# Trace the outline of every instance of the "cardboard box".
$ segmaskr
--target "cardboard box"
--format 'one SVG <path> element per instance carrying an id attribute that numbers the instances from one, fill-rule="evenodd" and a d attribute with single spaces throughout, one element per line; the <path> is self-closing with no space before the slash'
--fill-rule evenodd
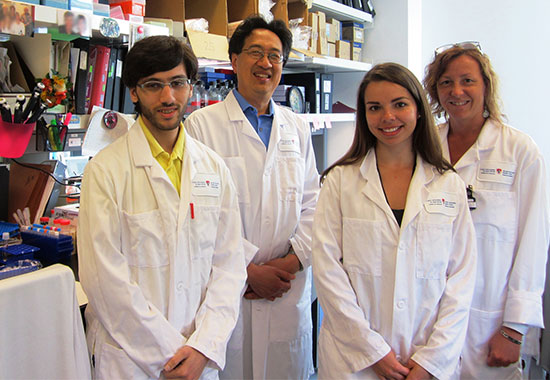
<path id="1" fill-rule="evenodd" d="M 310 42 L 310 49 L 308 49 L 314 53 L 317 53 L 317 49 L 319 33 L 318 34 L 319 26 L 319 18 L 318 14 L 314 13 L 308 13 L 308 19 L 307 23 L 311 28 L 312 32 Z"/>
<path id="2" fill-rule="evenodd" d="M 335 43 L 329 42 L 327 43 L 328 47 L 328 55 L 331 57 L 336 57 L 336 50 Z"/>
<path id="3" fill-rule="evenodd" d="M 227 35 L 228 12 L 226 0 L 147 0 L 145 6 L 145 13 L 147 17 L 168 18 L 177 21 L 185 21 L 186 19 L 203 18 L 207 20 L 209 24 L 209 33 L 225 36 Z"/>
<path id="4" fill-rule="evenodd" d="M 194 52 L 197 58 L 204 58 L 225 61 L 229 61 L 228 52 L 228 42 L 226 37 L 214 34 L 198 32 L 188 30 L 189 41 Z"/>
<path id="5" fill-rule="evenodd" d="M 334 43 L 342 38 L 340 38 L 341 32 L 340 33 L 341 25 L 340 21 L 333 19 L 328 19 L 326 22 L 326 27 L 327 41 L 330 42 Z"/>
<path id="6" fill-rule="evenodd" d="M 318 14 L 319 22 L 318 29 L 319 37 L 318 35 L 317 53 L 321 54 L 322 55 L 328 55 L 328 47 L 327 42 L 328 44 L 326 33 L 326 18 L 325 13 L 321 12 L 315 12 Z"/>
<path id="7" fill-rule="evenodd" d="M 354 61 L 360 61 L 361 59 L 362 44 L 358 42 L 352 42 L 351 45 L 351 59 Z"/>
<path id="8" fill-rule="evenodd" d="M 354 22 L 343 22 L 342 25 L 342 39 L 347 40 L 352 42 L 356 42 L 363 43 L 364 41 L 364 28 L 363 24 L 358 23 Z"/>
<path id="9" fill-rule="evenodd" d="M 335 45 L 336 55 L 336 57 L 349 60 L 351 59 L 351 46 L 349 42 L 347 41 L 342 40 L 338 40 Z"/>
<path id="10" fill-rule="evenodd" d="M 341 36 L 341 28 L 342 28 L 340 20 L 332 19 L 331 22 L 333 26 L 333 30 L 335 34 L 335 40 L 337 41 L 342 39 Z"/>

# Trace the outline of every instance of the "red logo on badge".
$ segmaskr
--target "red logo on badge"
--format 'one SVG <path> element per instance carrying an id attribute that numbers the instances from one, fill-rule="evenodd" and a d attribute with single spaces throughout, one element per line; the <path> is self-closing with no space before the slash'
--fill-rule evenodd
<path id="1" fill-rule="evenodd" d="M 442 203 L 446 202 L 445 201 L 444 197 L 443 199 L 442 197 Z"/>
<path id="2" fill-rule="evenodd" d="M 502 173 L 502 169 L 498 168 L 497 169 L 497 173 L 500 174 Z"/>
<path id="3" fill-rule="evenodd" d="M 210 186 L 210 182 L 211 181 L 207 180 L 206 181 L 207 186 Z"/>

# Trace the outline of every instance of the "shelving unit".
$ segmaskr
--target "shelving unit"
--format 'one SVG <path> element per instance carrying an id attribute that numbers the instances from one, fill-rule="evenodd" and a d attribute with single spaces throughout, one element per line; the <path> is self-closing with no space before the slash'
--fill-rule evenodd
<path id="1" fill-rule="evenodd" d="M 364 12 L 348 6 L 344 5 L 333 0 L 312 0 L 311 5 L 311 11 L 321 11 L 327 14 L 327 16 L 341 20 L 347 20 L 360 22 L 365 24 L 365 27 L 372 26 L 373 22 L 373 18 L 371 14 Z"/>
<path id="2" fill-rule="evenodd" d="M 358 61 L 353 61 L 339 58 L 329 57 L 307 57 L 307 56 L 302 59 L 294 58 L 289 59 L 285 68 L 285 70 L 292 71 L 299 71 L 304 70 L 318 71 L 328 73 L 332 73 L 356 71 L 368 71 L 372 68 L 372 64 L 370 63 Z"/>
<path id="3" fill-rule="evenodd" d="M 64 12 L 65 10 L 53 7 L 37 5 L 34 5 L 35 13 L 35 28 L 43 28 L 54 27 L 58 25 L 57 15 L 59 11 Z M 120 37 L 115 40 L 125 41 L 124 42 L 128 40 L 131 30 L 131 25 L 145 25 L 151 35 L 169 35 L 169 28 L 160 26 L 148 24 L 140 24 L 132 23 L 128 21 L 110 18 L 118 23 L 120 30 Z M 92 38 L 107 38 L 102 36 L 99 30 L 100 25 L 103 19 L 108 17 L 90 14 L 92 33 Z"/>

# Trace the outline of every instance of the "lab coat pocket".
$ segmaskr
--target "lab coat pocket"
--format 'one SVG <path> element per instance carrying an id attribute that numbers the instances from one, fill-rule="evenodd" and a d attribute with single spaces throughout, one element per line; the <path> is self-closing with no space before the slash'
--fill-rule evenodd
<path id="1" fill-rule="evenodd" d="M 381 222 L 375 221 L 343 217 L 343 235 L 342 239 L 343 253 L 343 264 L 347 271 L 376 276 L 381 276 L 382 272 L 382 245 Z"/>
<path id="2" fill-rule="evenodd" d="M 417 278 L 428 279 L 440 279 L 445 278 L 449 260 L 452 231 L 452 224 L 426 223 L 417 223 L 417 230 L 416 255 L 416 274 Z"/>
<path id="3" fill-rule="evenodd" d="M 229 169 L 235 186 L 236 187 L 239 203 L 246 205 L 250 204 L 250 196 L 248 187 L 248 183 L 247 172 L 245 162 L 243 157 L 223 157 L 224 161 Z"/>
<path id="4" fill-rule="evenodd" d="M 477 208 L 471 212 L 476 231 L 477 237 L 483 239 L 491 241 L 514 243 L 516 241 L 517 211 L 517 198 L 515 192 L 482 190 L 475 190 L 474 193 L 477 203 Z"/>
<path id="5" fill-rule="evenodd" d="M 191 225 L 191 238 L 194 243 L 192 251 L 192 259 L 206 258 L 211 259 L 215 247 L 220 208 L 218 205 L 208 205 L 195 202 L 194 205 L 193 215 L 190 221 Z"/>
<path id="6" fill-rule="evenodd" d="M 95 380 L 110 379 L 147 379 L 148 377 L 126 354 L 123 350 L 106 343 L 104 343 L 101 348 L 100 354 L 97 358 L 97 363 L 95 369 Z"/>
<path id="7" fill-rule="evenodd" d="M 300 202 L 303 191 L 305 164 L 303 157 L 289 156 L 279 156 L 277 159 L 277 166 L 279 178 L 279 200 L 286 202 Z"/>
<path id="8" fill-rule="evenodd" d="M 161 215 L 159 210 L 152 210 L 147 212 L 136 214 L 130 214 L 124 211 L 121 214 L 121 241 L 122 251 L 126 256 L 129 265 L 137 267 L 161 267 L 169 264 L 168 251 L 166 244 L 166 233 Z"/>

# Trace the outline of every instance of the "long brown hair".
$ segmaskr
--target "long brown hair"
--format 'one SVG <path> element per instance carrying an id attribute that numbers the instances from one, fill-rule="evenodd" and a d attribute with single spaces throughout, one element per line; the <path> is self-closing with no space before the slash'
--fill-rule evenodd
<path id="1" fill-rule="evenodd" d="M 419 117 L 413 135 L 413 151 L 421 156 L 423 160 L 434 166 L 441 173 L 447 170 L 453 170 L 452 165 L 443 158 L 441 148 L 436 131 L 435 123 L 424 89 L 418 80 L 410 70 L 396 63 L 383 63 L 375 66 L 365 75 L 359 87 L 357 98 L 356 124 L 354 138 L 351 146 L 347 153 L 323 172 L 321 178 L 321 183 L 332 169 L 337 166 L 354 164 L 362 160 L 370 149 L 376 146 L 377 139 L 369 130 L 366 119 L 365 91 L 368 85 L 372 82 L 387 81 L 401 86 L 409 92 L 415 101 Z"/>
<path id="2" fill-rule="evenodd" d="M 502 123 L 504 116 L 500 107 L 500 99 L 498 93 L 498 78 L 492 66 L 488 56 L 476 48 L 457 45 L 436 55 L 433 61 L 426 67 L 426 75 L 423 82 L 430 99 L 430 103 L 435 114 L 447 114 L 439 101 L 437 90 L 437 83 L 446 70 L 450 62 L 462 55 L 466 55 L 472 58 L 479 64 L 480 70 L 485 86 L 484 106 L 489 113 L 489 118 Z"/>

